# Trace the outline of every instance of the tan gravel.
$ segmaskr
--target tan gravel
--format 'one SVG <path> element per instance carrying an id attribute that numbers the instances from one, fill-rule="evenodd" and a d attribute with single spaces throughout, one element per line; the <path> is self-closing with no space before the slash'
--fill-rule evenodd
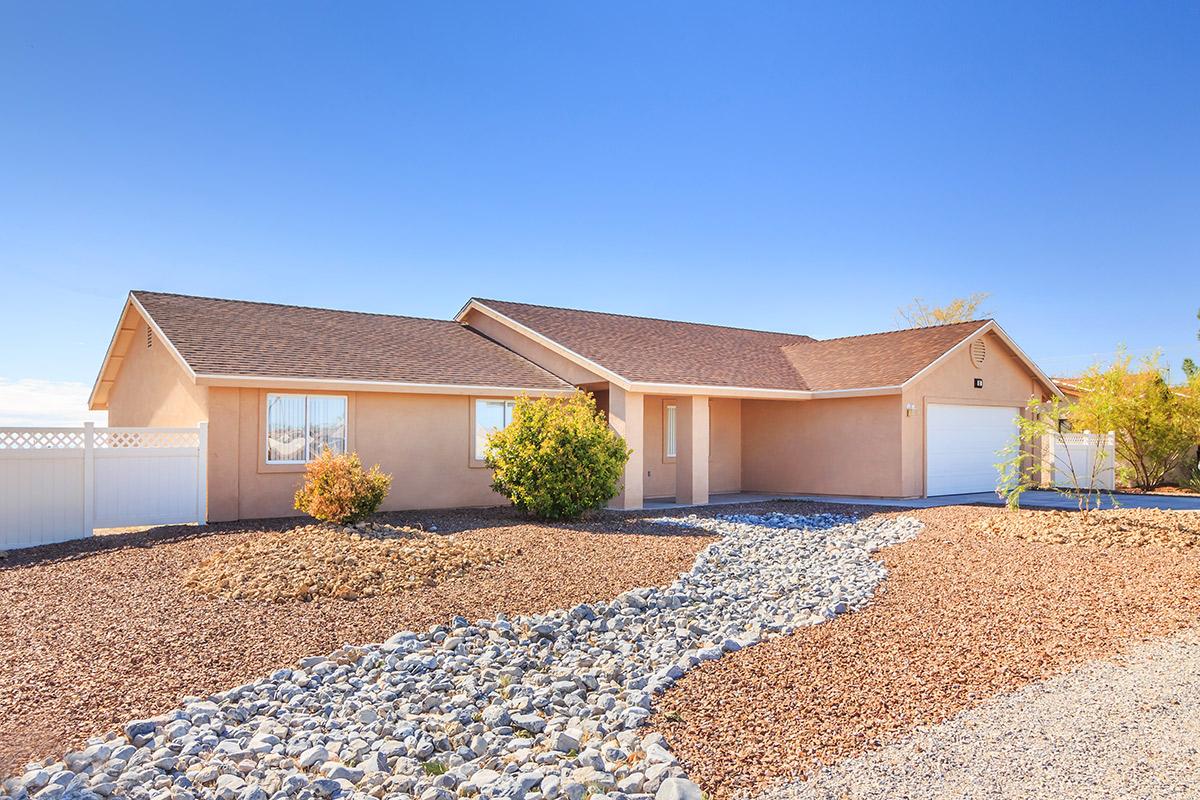
<path id="1" fill-rule="evenodd" d="M 186 585 L 193 593 L 236 600 L 249 599 L 277 602 L 305 602 L 322 597 L 349 600 L 399 594 L 471 574 L 503 561 L 508 551 L 517 556 L 520 550 L 474 539 L 379 524 L 363 523 L 360 528 L 351 529 L 335 525 L 305 525 L 286 531 L 266 532 L 208 557 L 186 574 Z"/>
<path id="2" fill-rule="evenodd" d="M 653 726 L 665 735 L 691 775 L 713 796 L 722 797 L 811 773 L 815 760 L 832 762 L 896 740 L 915 726 L 938 723 L 986 698 L 1065 671 L 1085 661 L 1119 652 L 1142 638 L 1166 635 L 1200 621 L 1200 551 L 1147 547 L 1122 549 L 1038 543 L 980 531 L 979 518 L 1009 512 L 956 506 L 915 512 L 928 526 L 916 539 L 880 553 L 890 571 L 878 597 L 865 609 L 702 665 L 689 673 L 659 701 Z"/>
<path id="3" fill-rule="evenodd" d="M 1033 542 L 1092 545 L 1107 547 L 1131 547 L 1154 546 L 1182 549 L 1200 546 L 1200 513 L 1167 511 L 1150 509 L 1114 509 L 1085 512 L 1025 510 L 1013 513 L 991 515 L 980 523 L 989 532 L 1012 536 Z"/>
<path id="4" fill-rule="evenodd" d="M 549 610 L 612 597 L 628 588 L 666 583 L 689 567 L 711 537 L 610 515 L 586 524 L 551 526 L 526 524 L 509 511 L 486 511 L 395 514 L 396 523 L 436 524 L 441 532 L 456 531 L 461 544 L 502 548 L 506 559 L 501 565 L 393 596 L 295 603 L 199 598 L 185 587 L 185 575 L 212 555 L 261 539 L 264 527 L 283 529 L 298 524 L 295 520 L 255 526 L 167 527 L 15 552 L 0 564 L 0 772 L 9 775 L 31 757 L 57 756 L 118 723 L 167 711 L 184 695 L 205 695 L 237 685 L 308 655 L 327 653 L 344 644 L 382 641 L 399 630 L 423 628 L 461 614 L 470 619 Z"/>

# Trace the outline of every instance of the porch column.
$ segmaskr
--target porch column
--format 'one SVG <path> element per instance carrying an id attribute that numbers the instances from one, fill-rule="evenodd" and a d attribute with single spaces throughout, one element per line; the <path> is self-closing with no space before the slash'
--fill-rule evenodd
<path id="1" fill-rule="evenodd" d="M 634 510 L 643 508 L 644 474 L 644 439 L 643 422 L 645 397 L 640 393 L 630 393 L 610 383 L 608 395 L 608 415 L 610 424 L 615 431 L 624 438 L 632 452 L 625 466 L 621 492 L 609 503 L 609 508 L 623 510 Z"/>
<path id="2" fill-rule="evenodd" d="M 677 417 L 676 502 L 686 504 L 706 504 L 709 499 L 709 433 L 710 421 L 708 396 L 679 397 L 676 413 Z"/>

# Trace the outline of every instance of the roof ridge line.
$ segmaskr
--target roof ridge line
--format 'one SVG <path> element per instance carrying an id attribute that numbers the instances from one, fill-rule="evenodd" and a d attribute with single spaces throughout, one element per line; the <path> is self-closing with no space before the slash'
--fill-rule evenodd
<path id="1" fill-rule="evenodd" d="M 814 339 L 813 342 L 830 342 L 873 337 L 899 333 L 928 330 L 975 324 L 976 328 L 983 327 L 986 323 L 994 322 L 995 318 L 987 318 L 979 320 L 968 320 L 960 322 L 946 323 L 924 326 L 915 326 L 875 332 L 822 339 Z"/>
<path id="2" fill-rule="evenodd" d="M 461 323 L 452 320 L 429 317 L 365 311 L 273 302 L 267 301 L 247 300 L 170 292 L 134 289 L 129 291 L 131 295 L 154 295 L 172 297 L 193 300 L 204 300 L 218 302 L 303 310 L 321 311 L 342 314 L 351 314 L 365 316 L 435 322 L 461 326 Z"/>
<path id="3" fill-rule="evenodd" d="M 565 311 L 628 319 L 646 320 L 674 324 L 681 324 L 712 328 L 791 337 L 811 341 L 820 341 L 806 334 L 793 333 L 713 323 L 709 323 L 606 311 L 601 311 L 577 308 L 566 306 L 557 306 L 474 296 L 470 299 L 483 304 L 492 303 L 503 303 L 550 310 Z"/>

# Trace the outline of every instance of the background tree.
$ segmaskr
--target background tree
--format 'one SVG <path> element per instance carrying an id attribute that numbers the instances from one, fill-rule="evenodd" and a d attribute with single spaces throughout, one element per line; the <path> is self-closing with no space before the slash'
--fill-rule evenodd
<path id="1" fill-rule="evenodd" d="M 1172 386 L 1164 379 L 1158 353 L 1144 359 L 1135 367 L 1130 356 L 1122 352 L 1106 370 L 1094 365 L 1081 379 L 1079 400 L 1069 411 L 1069 418 L 1074 429 L 1101 433 L 1114 431 L 1116 455 L 1127 467 L 1131 484 L 1142 489 L 1151 489 L 1163 484 L 1168 475 L 1180 466 L 1200 437 L 1200 379 L 1193 378 L 1186 386 Z"/>
<path id="2" fill-rule="evenodd" d="M 1200 368 L 1192 358 L 1188 357 L 1183 359 L 1182 368 L 1185 375 L 1189 381 L 1196 379 L 1200 374 Z M 1200 340 L 1200 330 L 1197 333 L 1197 339 Z M 1200 319 L 1200 310 L 1197 313 L 1197 319 Z"/>
<path id="3" fill-rule="evenodd" d="M 897 309 L 897 319 L 905 322 L 911 327 L 926 327 L 975 320 L 985 315 L 979 310 L 983 302 L 991 295 L 987 292 L 977 292 L 966 297 L 954 299 L 942 306 L 930 306 L 922 298 L 915 298 L 911 304 Z"/>

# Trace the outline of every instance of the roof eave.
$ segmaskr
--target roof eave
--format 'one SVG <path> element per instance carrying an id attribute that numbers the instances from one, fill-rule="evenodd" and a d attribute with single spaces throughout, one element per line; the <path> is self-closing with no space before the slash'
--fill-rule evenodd
<path id="1" fill-rule="evenodd" d="M 354 379 L 333 379 L 286 376 L 269 376 L 218 374 L 199 374 L 196 379 L 197 385 L 217 387 L 281 389 L 301 389 L 323 391 L 387 392 L 392 393 L 513 396 L 523 394 L 534 396 L 550 396 L 567 395 L 575 392 L 575 387 L 569 385 L 557 388 L 482 384 L 459 384 L 428 382 L 382 381 Z"/>
<path id="2" fill-rule="evenodd" d="M 164 344 L 174 359 L 194 383 L 197 375 L 193 369 L 138 299 L 134 291 L 130 291 L 128 295 L 99 371 L 88 400 L 88 410 L 108 410 L 107 391 L 101 400 L 101 388 L 107 384 L 107 388 L 111 388 L 111 384 L 115 382 L 116 374 L 108 379 L 104 377 L 112 361 L 124 357 L 124 353 L 118 354 L 116 351 L 121 332 L 128 329 L 124 324 L 130 312 L 135 311 L 145 321 L 152 331 Z"/>

